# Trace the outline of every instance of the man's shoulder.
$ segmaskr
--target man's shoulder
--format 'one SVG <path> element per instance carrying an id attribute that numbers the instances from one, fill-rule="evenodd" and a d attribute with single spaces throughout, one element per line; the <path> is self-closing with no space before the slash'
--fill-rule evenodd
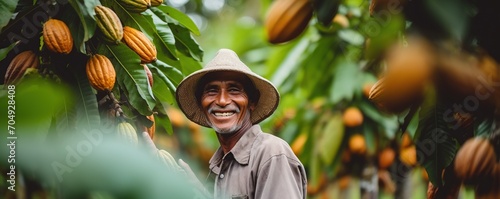
<path id="1" fill-rule="evenodd" d="M 295 155 L 291 149 L 290 145 L 284 140 L 281 138 L 275 135 L 268 133 L 263 132 L 259 134 L 259 137 L 254 144 L 253 148 L 254 148 L 256 153 L 260 153 L 263 156 L 271 157 L 273 156 L 280 155 L 284 155 L 289 156 L 295 159 Z"/>

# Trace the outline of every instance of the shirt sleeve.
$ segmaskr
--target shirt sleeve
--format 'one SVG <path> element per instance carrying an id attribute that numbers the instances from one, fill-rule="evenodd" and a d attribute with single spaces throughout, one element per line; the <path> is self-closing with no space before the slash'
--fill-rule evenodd
<path id="1" fill-rule="evenodd" d="M 267 198 L 271 199 L 276 198 L 299 199 L 306 198 L 306 189 L 307 181 L 305 171 L 301 163 L 294 159 L 288 157 L 284 154 L 273 156 L 260 167 L 257 176 L 256 183 L 255 198 Z"/>

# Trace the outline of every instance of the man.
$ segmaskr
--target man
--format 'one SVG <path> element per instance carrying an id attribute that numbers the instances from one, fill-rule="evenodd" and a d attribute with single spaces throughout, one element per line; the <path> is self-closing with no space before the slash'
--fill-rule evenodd
<path id="1" fill-rule="evenodd" d="M 189 119 L 198 124 L 215 130 L 220 146 L 209 162 L 210 174 L 208 179 L 213 179 L 214 186 L 213 193 L 213 198 L 250 198 L 261 199 L 284 198 L 288 199 L 301 198 L 306 198 L 306 190 L 307 180 L 304 168 L 299 159 L 295 156 L 290 147 L 284 140 L 268 133 L 263 133 L 258 123 L 270 116 L 276 109 L 279 103 L 279 93 L 272 83 L 251 71 L 245 64 L 241 62 L 236 53 L 228 49 L 221 49 L 211 61 L 202 69 L 186 77 L 179 85 L 176 92 L 176 99 L 180 108 Z M 185 163 L 179 161 L 181 166 L 186 167 Z"/>

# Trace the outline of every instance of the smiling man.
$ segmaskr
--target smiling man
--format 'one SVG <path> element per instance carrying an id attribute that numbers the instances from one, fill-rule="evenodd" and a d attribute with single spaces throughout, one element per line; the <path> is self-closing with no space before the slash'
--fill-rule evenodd
<path id="1" fill-rule="evenodd" d="M 236 53 L 228 49 L 221 49 L 211 61 L 202 69 L 193 73 L 185 78 L 179 85 L 176 92 L 176 99 L 180 108 L 188 118 L 194 122 L 203 126 L 212 128 L 216 133 L 220 146 L 209 162 L 210 173 L 208 178 L 213 185 L 213 198 L 250 198 L 263 199 L 282 198 L 293 199 L 306 198 L 306 174 L 302 164 L 285 141 L 280 138 L 262 131 L 258 123 L 270 116 L 276 109 L 279 103 L 279 93 L 272 83 L 251 71 L 245 64 L 241 62 Z"/>

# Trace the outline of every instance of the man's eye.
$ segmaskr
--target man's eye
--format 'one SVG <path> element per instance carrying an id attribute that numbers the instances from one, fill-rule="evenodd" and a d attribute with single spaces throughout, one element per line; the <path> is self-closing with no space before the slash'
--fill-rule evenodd
<path id="1" fill-rule="evenodd" d="M 217 89 L 210 88 L 212 89 L 207 89 L 203 92 L 207 94 L 212 94 L 217 93 Z"/>
<path id="2" fill-rule="evenodd" d="M 229 88 L 228 91 L 231 92 L 239 92 L 242 90 L 236 87 L 231 87 L 233 88 Z"/>

